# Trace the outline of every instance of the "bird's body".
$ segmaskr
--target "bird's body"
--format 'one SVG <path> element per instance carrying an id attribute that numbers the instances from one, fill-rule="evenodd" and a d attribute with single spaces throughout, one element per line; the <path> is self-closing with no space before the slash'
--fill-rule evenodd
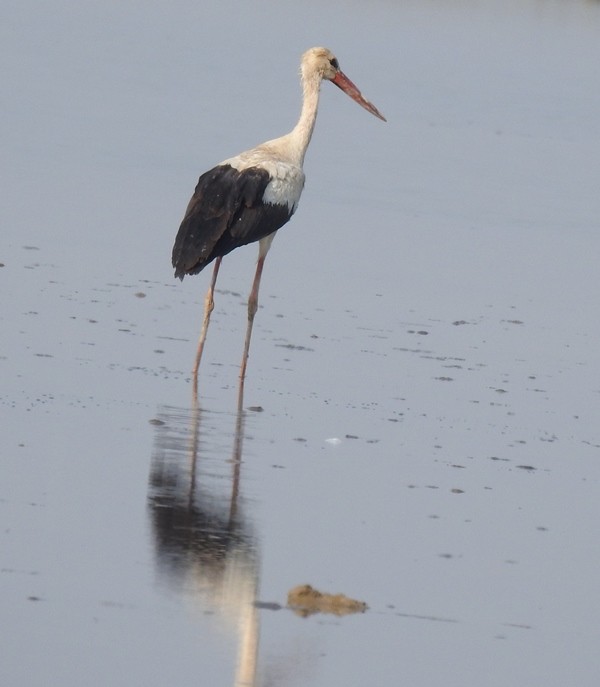
<path id="1" fill-rule="evenodd" d="M 279 138 L 271 140 L 224 161 L 201 176 L 188 206 L 173 247 L 172 260 L 176 276 L 182 279 L 187 274 L 196 274 L 212 261 L 216 260 L 211 286 L 207 295 L 204 320 L 194 370 L 196 379 L 211 311 L 214 307 L 213 294 L 221 258 L 236 248 L 260 240 L 256 277 L 248 303 L 248 328 L 240 378 L 244 379 L 253 319 L 257 308 L 258 291 L 263 263 L 276 231 L 289 221 L 296 209 L 304 186 L 303 161 L 314 127 L 318 108 L 320 85 L 323 79 L 331 80 L 368 111 L 385 121 L 378 111 L 340 70 L 337 60 L 330 51 L 324 48 L 312 48 L 303 55 L 301 65 L 303 104 L 299 121 L 291 132 Z"/>
<path id="2" fill-rule="evenodd" d="M 304 185 L 304 175 L 302 168 L 282 160 L 265 159 L 259 163 L 261 149 L 257 148 L 225 161 L 201 176 L 187 210 L 173 249 L 173 263 L 176 269 L 175 276 L 183 279 L 185 274 L 196 274 L 214 259 L 226 255 L 237 247 L 260 240 L 273 233 L 286 223 L 295 211 Z"/>

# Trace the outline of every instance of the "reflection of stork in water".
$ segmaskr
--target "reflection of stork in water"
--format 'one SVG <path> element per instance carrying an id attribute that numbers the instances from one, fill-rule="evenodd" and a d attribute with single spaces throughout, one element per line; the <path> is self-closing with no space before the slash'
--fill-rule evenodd
<path id="1" fill-rule="evenodd" d="M 331 81 L 370 113 L 385 121 L 375 106 L 363 97 L 358 89 L 341 70 L 335 57 L 327 48 L 312 48 L 302 55 L 301 76 L 304 97 L 300 118 L 293 130 L 285 136 L 268 141 L 223 162 L 201 176 L 177 234 L 172 253 L 172 262 L 177 277 L 196 274 L 214 260 L 214 270 L 205 303 L 205 312 L 193 372 L 195 386 L 211 313 L 214 307 L 214 290 L 222 258 L 236 248 L 259 240 L 259 254 L 255 276 L 248 302 L 248 323 L 240 374 L 240 385 L 244 381 L 254 317 L 258 306 L 258 295 L 263 265 L 276 231 L 289 221 L 297 206 L 304 184 L 303 162 L 315 125 L 321 84 L 323 80 Z"/>
<path id="2" fill-rule="evenodd" d="M 228 416 L 206 413 L 195 403 L 190 411 L 165 407 L 158 417 L 149 488 L 149 502 L 155 545 L 157 565 L 160 576 L 179 591 L 197 596 L 201 603 L 213 607 L 218 615 L 235 624 L 239 638 L 238 662 L 235 685 L 255 686 L 258 651 L 258 611 L 256 604 L 259 575 L 259 558 L 256 538 L 240 506 L 240 478 L 245 416 L 240 404 L 235 420 L 234 447 L 231 459 L 219 460 L 198 453 L 201 442 L 218 433 L 209 424 Z M 223 494 L 223 485 L 229 485 L 227 491 Z M 225 467 L 229 474 L 223 480 Z"/>

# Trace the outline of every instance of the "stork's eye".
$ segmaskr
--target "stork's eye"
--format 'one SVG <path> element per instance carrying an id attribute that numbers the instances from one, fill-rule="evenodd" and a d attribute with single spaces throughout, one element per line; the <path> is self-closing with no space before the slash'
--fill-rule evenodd
<path id="1" fill-rule="evenodd" d="M 330 58 L 330 63 L 333 68 L 337 70 L 339 69 L 339 65 L 338 61 L 335 57 L 331 59 Z"/>

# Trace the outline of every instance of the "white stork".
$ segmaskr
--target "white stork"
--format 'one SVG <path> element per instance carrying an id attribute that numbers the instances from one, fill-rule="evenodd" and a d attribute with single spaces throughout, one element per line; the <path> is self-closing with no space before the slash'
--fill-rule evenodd
<path id="1" fill-rule="evenodd" d="M 240 384 L 244 381 L 254 317 L 258 306 L 258 293 L 264 261 L 277 230 L 290 220 L 297 207 L 304 184 L 303 160 L 314 129 L 322 79 L 329 80 L 376 117 L 386 121 L 374 105 L 364 98 L 358 89 L 340 69 L 338 61 L 328 48 L 314 47 L 305 52 L 301 60 L 301 79 L 303 90 L 303 103 L 300 118 L 291 132 L 279 138 L 271 140 L 224 161 L 200 177 L 178 232 L 172 252 L 172 263 L 178 278 L 198 273 L 214 260 L 214 270 L 205 302 L 205 312 L 193 372 L 195 386 L 211 313 L 214 307 L 214 291 L 222 257 L 238 247 L 259 240 L 259 253 L 256 271 L 248 302 L 248 323 L 240 374 Z"/>

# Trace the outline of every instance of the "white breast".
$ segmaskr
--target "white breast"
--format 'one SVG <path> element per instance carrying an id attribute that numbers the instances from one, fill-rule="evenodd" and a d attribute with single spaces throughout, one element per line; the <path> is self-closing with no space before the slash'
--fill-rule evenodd
<path id="1" fill-rule="evenodd" d="M 286 160 L 279 156 L 272 146 L 263 143 L 263 145 L 222 162 L 221 165 L 228 165 L 240 171 L 253 167 L 259 167 L 267 171 L 271 179 L 265 190 L 262 201 L 266 204 L 286 205 L 292 214 L 295 211 L 304 186 L 305 176 L 301 167 Z"/>
<path id="2" fill-rule="evenodd" d="M 271 180 L 265 190 L 263 197 L 263 203 L 268 204 L 286 205 L 292 214 L 295 211 L 303 189 L 305 178 L 303 171 L 299 168 L 288 164 L 279 162 L 269 166 L 263 165 L 269 172 Z"/>

